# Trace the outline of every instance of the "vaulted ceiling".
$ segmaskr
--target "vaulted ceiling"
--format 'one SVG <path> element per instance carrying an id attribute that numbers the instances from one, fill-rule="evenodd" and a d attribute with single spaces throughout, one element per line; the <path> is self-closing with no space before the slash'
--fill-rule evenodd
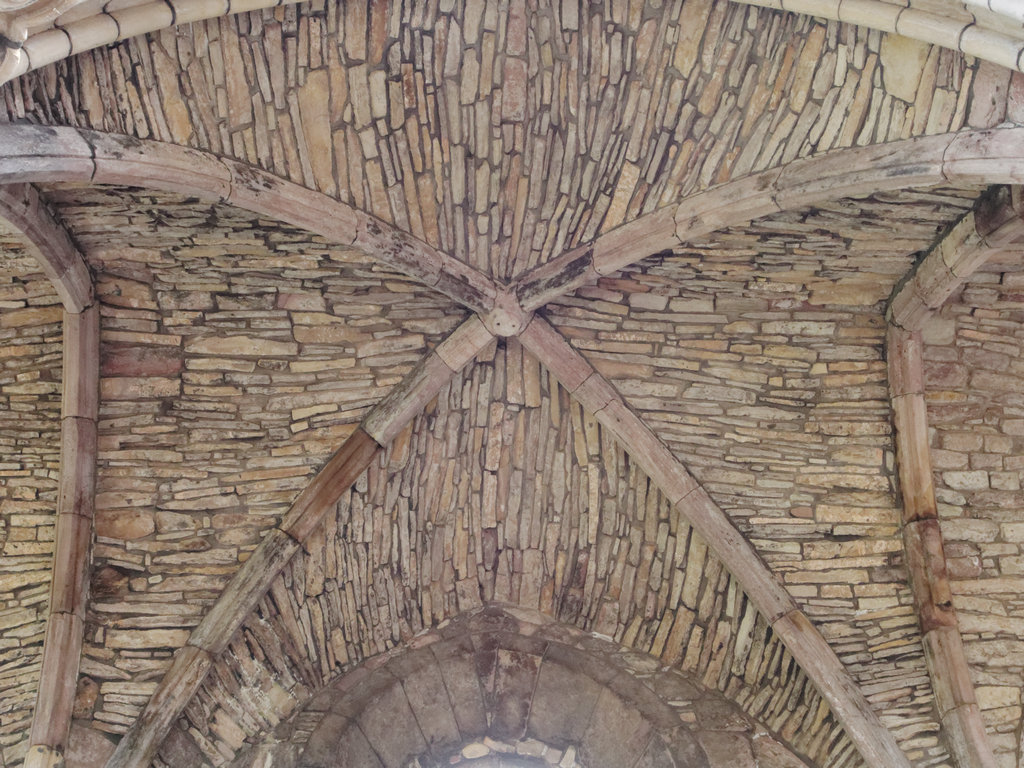
<path id="1" fill-rule="evenodd" d="M 454 0 L 283 4 L 204 2 L 22 4 L 0 0 L 0 220 L 0 766 L 309 768 L 335 766 L 1015 766 L 1022 757 L 1024 533 L 1021 266 L 1024 226 L 1024 19 L 1012 3 L 674 0 Z"/>

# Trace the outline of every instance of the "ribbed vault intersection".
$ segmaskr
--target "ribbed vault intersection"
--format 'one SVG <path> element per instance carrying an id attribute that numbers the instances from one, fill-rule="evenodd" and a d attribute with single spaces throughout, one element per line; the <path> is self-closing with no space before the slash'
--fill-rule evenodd
<path id="1" fill-rule="evenodd" d="M 41 254 L 64 302 L 66 337 L 94 344 L 84 308 L 103 346 L 98 419 L 72 349 L 64 425 L 99 431 L 94 600 L 71 599 L 81 580 L 58 571 L 50 625 L 86 624 L 75 732 L 101 752 L 128 729 L 111 765 L 216 765 L 239 759 L 331 679 L 375 665 L 433 627 L 493 601 L 542 612 L 698 677 L 817 764 L 946 764 L 940 733 L 950 710 L 977 708 L 971 691 L 933 706 L 899 539 L 882 313 L 890 288 L 988 183 L 1022 181 L 1018 131 L 981 131 L 1015 115 L 996 71 L 941 47 L 894 46 L 875 29 L 732 5 L 689 1 L 570 9 L 569 5 L 419 8 L 411 4 L 292 6 L 211 20 L 60 62 L 2 90 L 11 118 L 99 129 L 5 127 L 5 214 Z M 44 338 L 53 297 L 10 295 L 9 337 Z M 47 540 L 52 488 L 21 483 L 5 509 L 33 501 L 42 513 L 13 540 Z M 14 397 L 54 391 L 51 371 L 17 370 Z M 1006 713 L 978 739 L 1010 760 Z M 15 587 L 11 598 L 40 612 L 46 578 Z M 63 720 L 32 735 L 42 751 L 63 749 Z M 27 185 L 66 183 L 156 186 L 157 192 Z M 6 736 L 6 762 L 19 762 L 28 743 Z M 32 520 L 7 515 L 4 547 Z M 29 631 L 15 643 L 37 657 L 41 633 Z M 999 677 L 985 679 L 988 704 L 1001 699 Z M 50 475 L 26 457 L 12 471 Z M 892 75 L 907 66 L 918 90 Z M 40 249 L 42 231 L 64 248 Z"/>

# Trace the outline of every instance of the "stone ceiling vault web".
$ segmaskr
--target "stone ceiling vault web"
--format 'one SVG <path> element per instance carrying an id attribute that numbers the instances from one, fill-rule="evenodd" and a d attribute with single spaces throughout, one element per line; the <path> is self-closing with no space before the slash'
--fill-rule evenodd
<path id="1" fill-rule="evenodd" d="M 4 743 L 3 762 L 47 767 L 67 750 L 70 721 L 103 763 L 117 734 L 109 767 L 231 763 L 340 672 L 378 663 L 418 634 L 492 600 L 549 613 L 695 673 L 819 765 L 933 765 L 993 765 L 1020 752 L 1000 728 L 983 728 L 965 661 L 950 697 L 935 663 L 931 691 L 923 672 L 930 627 L 914 625 L 905 568 L 922 595 L 912 536 L 899 546 L 882 337 L 884 294 L 843 283 L 832 255 L 807 272 L 805 257 L 833 236 L 856 245 L 878 209 L 918 206 L 923 231 L 984 184 L 1024 182 L 1018 77 L 941 48 L 892 42 L 880 20 L 840 23 L 711 0 L 624 2 L 407 3 L 394 2 L 179 9 L 171 4 L 79 9 L 55 28 L 26 30 L 6 24 L 3 75 L 52 61 L 0 90 L 10 121 L 0 125 L 0 209 L 65 302 L 60 490 L 31 491 L 55 511 L 55 566 L 32 736 Z M 211 212 L 184 246 L 103 243 L 103 229 L 147 225 L 101 186 L 148 188 L 206 200 Z M 774 429 L 793 442 L 825 439 L 826 452 L 748 464 L 766 489 L 778 489 L 792 466 L 825 494 L 795 486 L 765 520 L 739 511 L 742 444 L 768 440 Z M 367 317 L 340 297 L 346 292 L 372 307 L 374 293 L 453 307 L 451 323 L 407 316 Z M 709 285 L 687 299 L 643 291 L 704 249 Z M 931 40 L 922 24 L 945 13 L 872 3 L 898 30 Z M 347 369 L 378 384 L 343 405 L 316 394 L 344 384 Z M 252 220 L 264 239 L 245 246 L 216 219 L 215 208 Z M 957 29 L 962 51 L 994 38 L 982 17 Z M 724 460 L 697 448 L 712 423 L 726 423 Z M 810 227 L 831 207 L 859 212 L 820 238 Z M 276 253 L 275 226 L 322 255 Z M 908 284 L 929 300 L 935 260 L 924 259 Z M 524 445 L 564 459 L 561 474 L 517 455 Z M 894 379 L 896 396 L 924 410 L 924 384 L 905 392 Z M 786 415 L 781 424 L 752 425 L 765 407 Z M 90 548 L 97 561 L 91 602 L 84 597 Z M 741 296 L 729 294 L 736 269 L 751 272 Z M 671 406 L 704 393 L 703 414 Z M 175 594 L 185 608 L 174 620 L 160 604 Z M 336 261 L 348 282 L 340 293 L 328 274 Z M 118 39 L 117 45 L 70 59 L 66 54 Z M 834 517 L 847 509 L 869 510 L 864 521 Z M 912 264 L 924 241 L 892 261 Z M 80 655 L 85 694 L 73 697 Z M 22 311 L 33 298 L 11 294 L 9 303 Z M 722 232 L 722 253 L 700 239 Z M 517 528 L 506 516 L 527 497 Z M 944 261 L 958 280 L 962 253 Z M 650 374 L 630 385 L 627 365 Z M 23 315 L 30 336 L 44 318 Z M 37 374 L 21 370 L 9 393 Z M 185 455 L 205 461 L 183 474 Z M 287 430 L 273 406 L 287 404 Z M 93 232 L 76 242 L 74 222 Z"/>

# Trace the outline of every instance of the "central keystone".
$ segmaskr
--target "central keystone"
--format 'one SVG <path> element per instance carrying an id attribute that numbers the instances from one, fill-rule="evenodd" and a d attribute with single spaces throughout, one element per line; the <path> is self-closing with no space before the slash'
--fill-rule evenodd
<path id="1" fill-rule="evenodd" d="M 525 312 L 511 288 L 504 287 L 497 293 L 493 309 L 488 313 L 480 316 L 483 323 L 489 332 L 496 336 L 509 337 L 518 335 L 526 326 L 532 318 L 532 312 Z"/>

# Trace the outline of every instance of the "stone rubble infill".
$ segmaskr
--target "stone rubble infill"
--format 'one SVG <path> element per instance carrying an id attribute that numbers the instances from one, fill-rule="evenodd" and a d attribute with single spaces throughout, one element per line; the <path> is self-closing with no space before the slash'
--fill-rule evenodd
<path id="1" fill-rule="evenodd" d="M 80 243 L 90 250 L 100 238 L 106 247 L 97 286 L 103 305 L 103 359 L 96 559 L 90 622 L 83 665 L 86 695 L 79 715 L 103 731 L 122 732 L 153 687 L 152 675 L 162 669 L 224 585 L 320 464 L 376 401 L 410 369 L 426 348 L 458 323 L 460 312 L 438 296 L 420 291 L 405 278 L 371 267 L 359 255 L 226 209 L 149 194 L 134 199 L 117 193 L 48 190 Z M 99 204 L 123 208 L 124 216 L 117 235 L 94 230 Z M 196 222 L 216 220 L 219 228 L 194 238 Z M 255 439 L 267 447 L 256 456 L 250 449 Z"/>

